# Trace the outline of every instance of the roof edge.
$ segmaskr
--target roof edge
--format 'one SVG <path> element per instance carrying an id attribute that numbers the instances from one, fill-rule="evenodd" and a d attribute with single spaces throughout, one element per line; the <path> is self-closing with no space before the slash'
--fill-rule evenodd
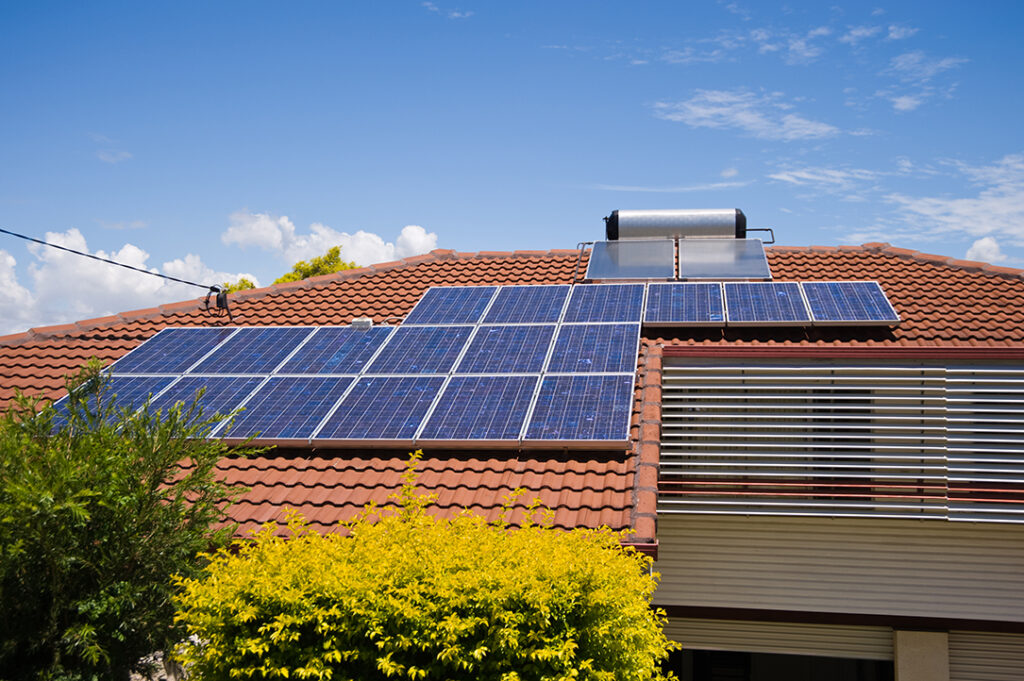
<path id="1" fill-rule="evenodd" d="M 277 284 L 231 293 L 231 300 L 248 301 L 291 290 L 317 288 L 352 279 L 401 268 L 436 262 L 464 259 L 477 259 L 515 257 L 555 257 L 578 253 L 577 249 L 554 249 L 545 251 L 475 252 L 461 253 L 451 249 L 435 249 L 427 253 L 304 279 L 299 281 Z M 121 313 L 63 324 L 30 328 L 28 331 L 0 336 L 0 346 L 12 345 L 57 337 L 169 314 L 201 308 L 205 296 Z"/>

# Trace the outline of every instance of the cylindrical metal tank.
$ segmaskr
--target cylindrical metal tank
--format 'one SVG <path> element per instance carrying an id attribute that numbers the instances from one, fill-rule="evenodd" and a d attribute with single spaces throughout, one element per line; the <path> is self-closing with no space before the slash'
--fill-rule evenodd
<path id="1" fill-rule="evenodd" d="M 642 238 L 703 237 L 746 238 L 746 217 L 740 209 L 661 209 L 659 210 L 616 210 L 604 219 L 606 223 L 606 236 L 608 240 Z"/>

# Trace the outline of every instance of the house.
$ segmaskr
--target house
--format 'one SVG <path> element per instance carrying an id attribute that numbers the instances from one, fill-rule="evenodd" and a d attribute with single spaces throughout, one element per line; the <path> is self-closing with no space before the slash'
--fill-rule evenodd
<path id="1" fill-rule="evenodd" d="M 662 579 L 655 602 L 670 614 L 669 634 L 685 645 L 673 662 L 683 679 L 994 680 L 1024 677 L 1024 271 L 933 256 L 876 243 L 847 247 L 769 247 L 766 255 L 775 281 L 877 280 L 902 319 L 896 327 L 643 327 L 627 449 L 427 449 L 419 483 L 438 496 L 437 507 L 448 514 L 464 507 L 495 517 L 506 494 L 519 487 L 554 510 L 555 526 L 633 529 L 632 543 L 656 556 Z M 114 361 L 167 326 L 337 326 L 367 316 L 377 325 L 401 321 L 430 286 L 572 284 L 588 256 L 572 251 L 459 253 L 439 249 L 425 256 L 234 294 L 229 317 L 190 301 L 0 337 L 0 401 L 6 403 L 17 390 L 57 398 L 65 376 L 90 357 Z M 224 461 L 221 472 L 250 490 L 231 511 L 243 531 L 280 518 L 282 507 L 297 508 L 319 529 L 328 529 L 372 500 L 382 503 L 399 485 L 407 451 L 396 447 L 319 450 L 292 446 L 253 459 Z"/>

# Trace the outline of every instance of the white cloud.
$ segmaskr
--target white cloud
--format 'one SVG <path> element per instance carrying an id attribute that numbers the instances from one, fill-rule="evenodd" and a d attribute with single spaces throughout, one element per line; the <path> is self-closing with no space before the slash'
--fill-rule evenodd
<path id="1" fill-rule="evenodd" d="M 738 169 L 734 167 L 730 167 L 721 171 L 720 176 L 724 178 L 729 178 L 736 177 L 739 173 Z"/>
<path id="2" fill-rule="evenodd" d="M 890 40 L 899 40 L 909 38 L 915 34 L 920 30 L 917 28 L 906 27 L 895 25 L 890 25 L 888 28 L 888 33 L 887 38 Z"/>
<path id="3" fill-rule="evenodd" d="M 993 164 L 985 166 L 973 166 L 956 162 L 952 166 L 978 188 L 977 196 L 911 196 L 899 193 L 890 194 L 885 198 L 899 209 L 901 222 L 931 232 L 958 233 L 976 237 L 989 236 L 1003 236 L 1011 239 L 1016 245 L 1024 244 L 1024 154 L 1007 155 Z"/>
<path id="4" fill-rule="evenodd" d="M 893 106 L 894 110 L 904 112 L 913 111 L 923 104 L 925 97 L 921 94 L 916 95 L 894 95 L 888 98 Z"/>
<path id="5" fill-rule="evenodd" d="M 882 27 L 878 26 L 858 26 L 849 28 L 846 34 L 840 36 L 838 41 L 855 46 L 861 41 L 874 36 L 881 32 Z"/>
<path id="6" fill-rule="evenodd" d="M 237 211 L 230 216 L 231 226 L 220 236 L 225 245 L 254 246 L 277 254 L 289 264 L 321 255 L 334 246 L 340 246 L 342 258 L 360 265 L 367 265 L 425 253 L 437 247 L 437 234 L 426 230 L 419 225 L 408 225 L 403 228 L 394 243 L 385 241 L 378 235 L 360 230 L 352 234 L 337 231 L 321 223 L 313 223 L 308 233 L 300 234 L 287 216 L 274 216 L 264 213 L 253 213 L 246 211 Z"/>
<path id="7" fill-rule="evenodd" d="M 790 64 L 807 63 L 813 61 L 824 52 L 824 48 L 812 42 L 817 38 L 831 35 L 831 29 L 824 27 L 820 27 L 811 30 L 802 36 L 792 36 L 788 37 L 786 62 Z"/>
<path id="8" fill-rule="evenodd" d="M 468 18 L 474 15 L 474 11 L 446 10 L 442 10 L 435 2 L 426 1 L 421 3 L 422 7 L 431 12 L 439 14 L 445 14 L 450 19 L 463 19 Z"/>
<path id="9" fill-rule="evenodd" d="M 966 259 L 993 263 L 1006 260 L 1007 256 L 1001 252 L 1001 249 L 997 241 L 994 237 L 989 236 L 975 240 L 966 253 Z"/>
<path id="10" fill-rule="evenodd" d="M 96 220 L 96 223 L 106 229 L 115 230 L 121 230 L 140 229 L 146 227 L 147 223 L 141 220 L 110 222 L 102 220 Z"/>
<path id="11" fill-rule="evenodd" d="M 125 151 L 105 150 L 96 151 L 96 155 L 101 161 L 112 164 L 116 164 L 134 157 L 130 152 Z"/>
<path id="12" fill-rule="evenodd" d="M 17 282 L 14 257 L 0 250 L 0 333 L 14 333 L 31 327 L 65 323 L 204 296 L 202 289 L 162 279 L 37 244 L 30 244 L 27 249 L 33 257 L 28 266 L 29 287 Z M 206 266 L 197 255 L 192 254 L 164 263 L 160 269 L 148 265 L 149 253 L 129 243 L 112 252 L 90 251 L 84 237 L 79 230 L 73 228 L 63 233 L 48 232 L 44 237 L 46 241 L 152 272 L 160 271 L 168 275 L 206 285 L 232 281 L 244 276 L 256 282 L 255 277 L 248 273 L 231 273 L 216 271 Z"/>
<path id="13" fill-rule="evenodd" d="M 927 55 L 922 51 L 918 50 L 905 53 L 892 58 L 888 72 L 904 81 L 921 82 L 929 81 L 941 73 L 955 68 L 969 60 L 957 57 L 934 58 Z"/>
<path id="14" fill-rule="evenodd" d="M 34 300 L 30 292 L 18 282 L 15 269 L 16 259 L 6 251 L 0 250 L 0 335 L 26 330 L 32 326 L 31 320 L 34 310 Z"/>
<path id="15" fill-rule="evenodd" d="M 652 193 L 686 193 L 704 191 L 712 191 L 747 186 L 750 182 L 719 182 L 706 184 L 675 186 L 650 186 L 598 184 L 595 189 L 606 191 Z"/>
<path id="16" fill-rule="evenodd" d="M 749 21 L 751 18 L 751 14 L 749 10 L 735 2 L 732 2 L 724 6 L 728 12 L 737 16 L 744 21 Z"/>
<path id="17" fill-rule="evenodd" d="M 737 129 L 751 136 L 762 139 L 789 141 L 830 137 L 840 133 L 839 128 L 792 113 L 793 106 L 783 101 L 782 93 L 756 93 L 741 89 L 731 90 L 698 90 L 694 96 L 687 100 L 678 102 L 659 102 L 654 105 L 655 116 L 666 120 L 682 122 L 692 127 Z"/>
<path id="18" fill-rule="evenodd" d="M 770 178 L 796 186 L 811 186 L 821 191 L 851 191 L 863 183 L 876 181 L 883 173 L 864 169 L 845 168 L 805 167 L 801 168 L 783 170 L 769 175 Z"/>

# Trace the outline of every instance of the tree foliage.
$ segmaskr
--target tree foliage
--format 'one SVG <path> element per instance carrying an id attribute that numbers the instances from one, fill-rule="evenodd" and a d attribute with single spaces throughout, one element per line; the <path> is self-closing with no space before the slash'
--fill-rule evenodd
<path id="1" fill-rule="evenodd" d="M 297 513 L 289 516 L 290 537 L 276 536 L 272 525 L 229 551 L 218 552 L 201 578 L 182 578 L 178 619 L 192 635 L 178 652 L 192 679 L 218 681 L 233 679 L 322 679 L 363 681 L 372 679 L 587 680 L 661 679 L 660 661 L 673 645 L 662 634 L 664 615 L 649 607 L 657 579 L 649 574 L 650 558 L 620 546 L 620 535 L 608 530 L 557 531 L 544 522 L 513 529 L 466 512 L 453 519 L 436 519 L 424 510 L 429 500 L 415 493 L 415 455 L 401 494 L 399 510 L 371 507 L 346 526 L 346 533 L 321 535 L 309 528 Z"/>
<path id="2" fill-rule="evenodd" d="M 340 246 L 336 246 L 329 249 L 324 255 L 315 257 L 307 261 L 300 261 L 294 264 L 291 272 L 286 273 L 274 281 L 275 284 L 297 281 L 311 277 L 329 274 L 358 267 L 355 263 L 343 261 L 340 255 Z"/>
<path id="3" fill-rule="evenodd" d="M 222 283 L 221 288 L 225 293 L 233 293 L 239 291 L 252 289 L 256 288 L 255 283 L 246 277 L 240 277 L 238 281 L 233 283 L 231 282 L 226 282 Z"/>
<path id="4" fill-rule="evenodd" d="M 68 383 L 72 396 L 59 409 L 19 395 L 0 420 L 0 679 L 126 679 L 140 659 L 181 639 L 181 627 L 173 622 L 172 574 L 195 575 L 206 563 L 199 554 L 228 541 L 234 528 L 213 526 L 224 519 L 224 505 L 231 491 L 215 478 L 215 464 L 226 454 L 224 445 L 205 438 L 223 417 L 206 418 L 195 405 L 177 406 L 158 416 L 146 406 L 139 413 L 118 409 L 96 362 Z"/>

